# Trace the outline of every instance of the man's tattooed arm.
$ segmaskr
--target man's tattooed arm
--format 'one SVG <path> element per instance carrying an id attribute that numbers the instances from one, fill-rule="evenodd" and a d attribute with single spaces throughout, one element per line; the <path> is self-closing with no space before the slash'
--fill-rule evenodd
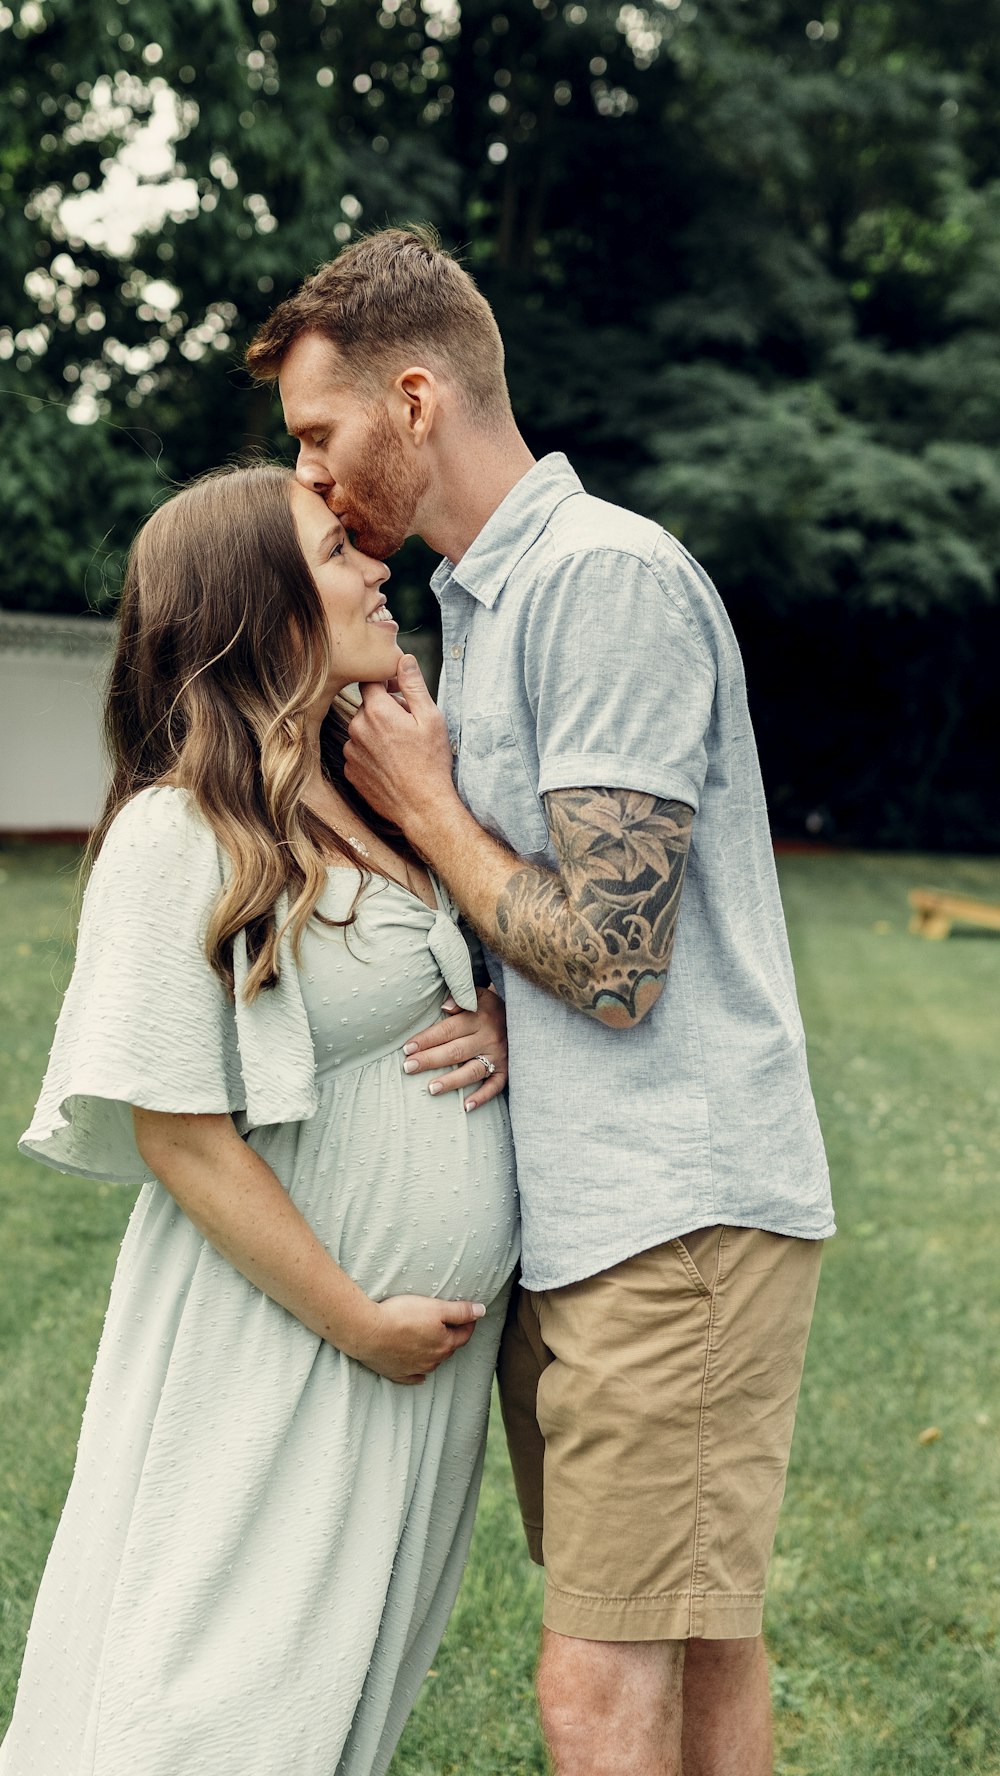
<path id="1" fill-rule="evenodd" d="M 625 789 L 561 789 L 543 797 L 559 873 L 526 864 L 511 875 L 496 900 L 495 929 L 483 932 L 488 944 L 512 967 L 575 1008 L 610 1027 L 623 1028 L 639 1022 L 663 990 L 671 957 L 694 815 L 688 805 Z"/>
<path id="2" fill-rule="evenodd" d="M 625 1028 L 640 1021 L 661 993 L 669 966 L 694 815 L 686 804 L 627 789 L 569 788 L 549 792 L 543 799 L 557 866 L 552 870 L 528 864 L 481 826 L 459 798 L 452 777 L 452 754 L 447 729 L 417 671 L 407 672 L 405 708 L 378 686 L 364 687 L 362 708 L 352 721 L 344 756 L 349 781 L 383 816 L 394 821 L 447 886 L 461 912 L 495 954 L 549 992 L 608 1027 Z"/>

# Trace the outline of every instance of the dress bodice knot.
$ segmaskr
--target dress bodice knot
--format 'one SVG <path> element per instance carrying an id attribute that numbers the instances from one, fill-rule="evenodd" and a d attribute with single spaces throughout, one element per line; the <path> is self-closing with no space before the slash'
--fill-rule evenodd
<path id="1" fill-rule="evenodd" d="M 449 912 L 439 909 L 431 923 L 427 938 L 427 944 L 453 997 L 463 1010 L 474 1011 L 477 1006 L 477 996 L 473 978 L 471 959 L 467 944 Z"/>

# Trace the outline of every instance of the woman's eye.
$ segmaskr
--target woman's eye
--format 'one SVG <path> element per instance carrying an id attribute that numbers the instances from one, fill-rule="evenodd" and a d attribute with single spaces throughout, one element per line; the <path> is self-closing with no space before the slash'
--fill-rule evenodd
<path id="1" fill-rule="evenodd" d="M 343 540 L 341 540 L 332 548 L 329 559 L 332 559 L 343 554 L 344 546 Z"/>

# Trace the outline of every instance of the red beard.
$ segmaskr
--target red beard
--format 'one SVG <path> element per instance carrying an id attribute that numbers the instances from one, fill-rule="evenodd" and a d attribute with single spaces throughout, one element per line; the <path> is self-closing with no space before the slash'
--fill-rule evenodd
<path id="1" fill-rule="evenodd" d="M 362 462 L 350 484 L 338 482 L 334 494 L 327 497 L 328 506 L 335 510 L 361 552 L 380 561 L 394 554 L 413 531 L 416 509 L 429 484 L 429 475 L 411 461 L 381 402 L 375 406 L 365 440 Z"/>

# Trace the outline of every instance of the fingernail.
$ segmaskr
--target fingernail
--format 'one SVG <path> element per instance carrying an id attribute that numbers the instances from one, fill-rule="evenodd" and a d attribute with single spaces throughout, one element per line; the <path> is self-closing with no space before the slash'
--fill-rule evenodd
<path id="1" fill-rule="evenodd" d="M 437 1095 L 442 1089 L 440 1082 L 432 1082 L 428 1087 L 428 1092 L 432 1095 Z"/>
<path id="2" fill-rule="evenodd" d="M 403 1071 L 409 1075 L 419 1070 L 419 1062 L 412 1059 L 403 1062 Z"/>
<path id="3" fill-rule="evenodd" d="M 444 1002 L 442 1009 L 449 1012 L 456 1012 L 459 1008 L 454 998 L 449 996 Z"/>
<path id="4" fill-rule="evenodd" d="M 466 1099 L 464 1102 L 464 1108 L 466 1112 L 470 1112 L 476 1108 L 476 1099 Z"/>
<path id="5" fill-rule="evenodd" d="M 402 1052 L 406 1055 L 414 1054 L 417 1050 L 417 1044 L 411 1041 L 403 1045 Z"/>
<path id="6" fill-rule="evenodd" d="M 485 1316 L 487 1310 L 485 1305 L 480 1303 L 474 1303 L 472 1306 L 473 1317 L 479 1319 Z"/>

